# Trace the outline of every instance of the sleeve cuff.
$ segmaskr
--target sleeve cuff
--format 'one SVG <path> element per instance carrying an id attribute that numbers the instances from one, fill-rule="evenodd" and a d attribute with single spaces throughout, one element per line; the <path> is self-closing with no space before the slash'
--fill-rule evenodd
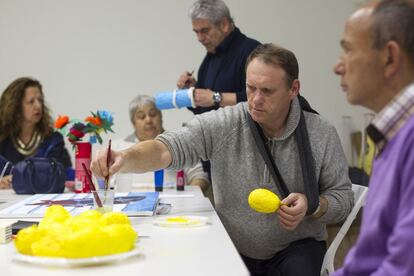
<path id="1" fill-rule="evenodd" d="M 323 195 L 328 202 L 328 207 L 326 213 L 319 218 L 320 223 L 333 223 L 338 222 L 342 220 L 342 217 L 343 211 L 340 204 L 339 204 L 335 198 L 329 195 Z"/>

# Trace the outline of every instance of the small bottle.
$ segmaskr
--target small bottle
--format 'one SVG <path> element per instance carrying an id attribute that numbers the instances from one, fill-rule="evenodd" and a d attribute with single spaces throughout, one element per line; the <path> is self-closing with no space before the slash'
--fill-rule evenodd
<path id="1" fill-rule="evenodd" d="M 92 148 L 90 143 L 86 142 L 76 142 L 75 163 L 75 193 L 86 193 L 90 192 L 89 180 L 88 179 L 87 174 L 84 170 L 82 166 L 83 162 L 88 169 L 90 174 L 91 154 L 91 150 Z M 76 181 L 77 181 L 83 184 L 80 187 L 78 182 L 77 184 Z"/>
<path id="2" fill-rule="evenodd" d="M 185 182 L 184 179 L 184 172 L 183 170 L 179 170 L 177 173 L 176 182 L 176 189 L 179 191 L 184 191 Z"/>
<path id="3" fill-rule="evenodd" d="M 164 170 L 162 169 L 160 170 L 156 171 L 155 170 L 154 175 L 155 191 L 163 191 L 164 172 Z"/>

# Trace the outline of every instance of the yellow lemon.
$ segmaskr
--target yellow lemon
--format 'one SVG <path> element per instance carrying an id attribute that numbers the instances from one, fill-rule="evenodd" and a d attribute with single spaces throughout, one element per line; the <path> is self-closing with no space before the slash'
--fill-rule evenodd
<path id="1" fill-rule="evenodd" d="M 36 224 L 31 226 L 23 229 L 18 232 L 14 241 L 15 246 L 18 252 L 22 254 L 31 255 L 33 255 L 32 248 L 32 244 L 38 240 L 39 239 L 38 230 Z"/>
<path id="2" fill-rule="evenodd" d="M 125 224 L 129 225 L 131 224 L 129 219 L 128 216 L 122 213 L 118 212 L 110 212 L 102 215 L 99 220 L 104 225 L 121 224 Z"/>
<path id="3" fill-rule="evenodd" d="M 70 226 L 73 231 L 77 231 L 86 227 L 95 226 L 103 226 L 104 224 L 100 219 L 102 216 L 102 214 L 95 210 L 89 210 L 84 212 L 77 216 L 73 217 L 70 218 L 65 221 L 64 224 Z"/>
<path id="4" fill-rule="evenodd" d="M 42 238 L 46 237 L 46 236 L 57 240 L 61 240 L 63 239 L 72 232 L 72 228 L 64 223 L 48 222 L 46 222 L 42 220 L 39 224 L 38 229 L 38 235 Z"/>
<path id="5" fill-rule="evenodd" d="M 96 210 L 89 210 L 84 212 L 77 216 L 80 218 L 82 218 L 90 220 L 99 220 L 102 215 L 101 213 Z"/>
<path id="6" fill-rule="evenodd" d="M 32 244 L 32 249 L 33 255 L 37 256 L 58 257 L 63 257 L 65 256 L 63 248 L 60 241 L 56 239 L 51 236 L 46 236 Z"/>
<path id="7" fill-rule="evenodd" d="M 84 258 L 96 256 L 101 256 L 110 254 L 110 248 L 109 235 L 99 226 L 94 226 L 90 225 L 73 232 L 69 235 L 62 241 L 62 245 L 65 253 L 65 256 L 69 258 Z"/>
<path id="8" fill-rule="evenodd" d="M 59 222 L 63 222 L 67 219 L 71 217 L 70 213 L 61 205 L 51 205 L 53 206 L 49 206 L 46 210 L 45 215 L 43 220 Z"/>
<path id="9" fill-rule="evenodd" d="M 134 248 L 137 238 L 137 234 L 131 225 L 129 218 L 124 214 L 115 212 L 111 212 L 104 215 L 94 210 L 87 211 L 77 216 L 73 217 L 61 206 L 56 206 L 58 205 L 47 208 L 45 217 L 41 221 L 38 226 L 34 225 L 30 227 L 23 229 L 19 232 L 14 242 L 18 252 L 28 255 L 55 257 L 83 258 L 113 254 L 129 251 Z"/>
<path id="10" fill-rule="evenodd" d="M 281 202 L 279 198 L 276 194 L 271 191 L 267 189 L 255 189 L 250 193 L 248 198 L 248 202 L 251 208 L 258 212 L 265 213 L 272 213 L 277 211 L 281 204 Z"/>
<path id="11" fill-rule="evenodd" d="M 137 234 L 131 225 L 123 224 L 113 224 L 104 227 L 103 230 L 109 235 L 109 239 L 107 242 L 110 246 L 110 254 L 115 254 L 129 251 L 133 249 L 135 245 L 137 238 Z"/>
<path id="12" fill-rule="evenodd" d="M 87 227 L 98 226 L 103 226 L 102 222 L 100 220 L 88 219 L 86 219 L 78 216 L 76 217 L 71 218 L 73 219 L 68 220 L 67 225 L 70 226 L 73 231 L 77 231 Z"/>

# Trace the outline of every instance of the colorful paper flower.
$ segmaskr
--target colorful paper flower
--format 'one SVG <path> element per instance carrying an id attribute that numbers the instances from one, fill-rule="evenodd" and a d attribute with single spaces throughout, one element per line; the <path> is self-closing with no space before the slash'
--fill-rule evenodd
<path id="1" fill-rule="evenodd" d="M 112 125 L 113 123 L 113 118 L 111 113 L 107 111 L 102 110 L 98 110 L 97 114 L 98 114 L 99 117 L 106 121 L 110 124 Z"/>
<path id="2" fill-rule="evenodd" d="M 99 127 L 102 126 L 102 122 L 100 118 L 99 117 L 89 116 L 86 119 L 85 117 L 85 122 L 87 122 L 91 123 L 91 124 Z"/>
<path id="3" fill-rule="evenodd" d="M 101 133 L 113 132 L 112 128 L 113 122 L 113 117 L 111 113 L 103 110 L 99 110 L 95 113 L 91 111 L 91 116 L 86 117 L 84 121 L 81 121 L 77 119 L 69 120 L 69 117 L 65 115 L 63 116 L 58 116 L 55 122 L 55 128 L 65 136 L 67 137 L 69 141 L 73 144 L 82 140 L 85 135 L 89 133 L 89 142 L 94 144 L 97 140 L 102 145 L 102 140 Z"/>
<path id="4" fill-rule="evenodd" d="M 84 131 L 86 127 L 84 124 L 80 123 L 75 123 L 69 131 L 68 138 L 71 143 L 73 143 L 79 141 L 84 137 L 86 133 Z"/>
<path id="5" fill-rule="evenodd" d="M 69 117 L 65 115 L 61 116 L 59 115 L 55 122 L 54 126 L 56 127 L 54 128 L 60 129 L 66 126 L 69 122 Z"/>

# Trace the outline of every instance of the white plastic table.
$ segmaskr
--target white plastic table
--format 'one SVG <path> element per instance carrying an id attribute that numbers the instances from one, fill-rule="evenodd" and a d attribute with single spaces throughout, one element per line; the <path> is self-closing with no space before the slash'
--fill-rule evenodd
<path id="1" fill-rule="evenodd" d="M 138 244 L 141 252 L 138 256 L 116 263 L 106 265 L 74 268 L 51 268 L 30 264 L 18 262 L 12 259 L 15 252 L 13 243 L 0 244 L 0 269 L 1 275 L 17 275 L 32 276 L 36 275 L 51 276 L 68 275 L 72 276 L 91 275 L 97 276 L 116 275 L 120 276 L 137 275 L 249 275 L 248 271 L 208 199 L 204 197 L 198 187 L 192 187 L 183 192 L 167 191 L 161 195 L 162 202 L 171 203 L 172 207 L 170 215 L 192 215 L 208 217 L 209 222 L 206 226 L 189 228 L 169 228 L 154 226 L 152 217 L 137 217 L 131 219 L 133 226 L 142 237 Z M 7 204 L 0 204 L 0 208 L 11 203 L 26 197 L 13 194 L 10 192 L 0 191 L 0 202 L 7 200 Z"/>

